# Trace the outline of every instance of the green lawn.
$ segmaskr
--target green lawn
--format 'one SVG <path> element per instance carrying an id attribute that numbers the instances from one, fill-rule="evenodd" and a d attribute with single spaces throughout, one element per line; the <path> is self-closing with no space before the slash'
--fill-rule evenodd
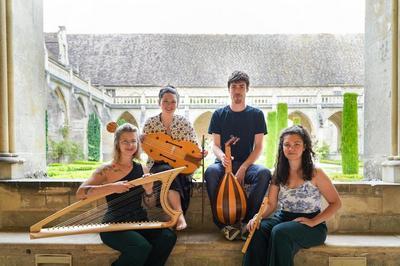
<path id="1" fill-rule="evenodd" d="M 53 163 L 48 165 L 47 169 L 47 173 L 50 178 L 61 179 L 77 179 L 86 178 L 90 177 L 93 172 L 98 166 L 102 164 L 101 162 L 81 161 L 78 161 L 68 164 Z"/>
<path id="2" fill-rule="evenodd" d="M 93 172 L 96 168 L 102 164 L 102 162 L 78 161 L 68 164 L 63 164 L 57 163 L 49 164 L 47 168 L 47 173 L 50 178 L 59 179 L 84 179 L 90 177 Z M 337 181 L 345 181 L 343 182 L 359 181 L 363 179 L 362 172 L 362 168 L 361 166 L 358 175 L 345 175 L 341 173 L 341 167 L 337 163 L 329 164 L 328 162 L 324 162 L 321 167 L 327 174 L 332 180 Z M 197 181 L 201 181 L 202 178 L 201 167 L 195 171 L 194 177 Z M 206 168 L 208 164 L 206 161 Z"/>

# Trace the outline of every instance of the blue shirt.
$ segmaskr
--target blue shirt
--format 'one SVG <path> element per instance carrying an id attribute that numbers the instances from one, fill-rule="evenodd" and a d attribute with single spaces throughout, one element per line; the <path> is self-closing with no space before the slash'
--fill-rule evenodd
<path id="1" fill-rule="evenodd" d="M 218 109 L 213 113 L 208 131 L 209 134 L 219 134 L 221 137 L 221 148 L 225 153 L 225 143 L 229 140 L 232 135 L 241 139 L 236 144 L 231 146 L 231 151 L 234 161 L 244 162 L 248 157 L 254 148 L 254 139 L 255 135 L 260 133 L 267 134 L 267 128 L 264 115 L 260 109 L 248 106 L 242 111 L 238 112 L 231 111 L 230 105 L 225 107 Z"/>

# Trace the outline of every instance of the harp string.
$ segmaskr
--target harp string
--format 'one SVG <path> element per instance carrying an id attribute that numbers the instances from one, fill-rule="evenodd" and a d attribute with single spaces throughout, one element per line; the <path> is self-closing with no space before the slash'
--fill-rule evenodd
<path id="1" fill-rule="evenodd" d="M 85 225 L 93 223 L 104 223 L 103 220 L 109 221 L 118 220 L 124 218 L 129 215 L 129 212 L 124 215 L 117 215 L 120 210 L 125 206 L 129 204 L 137 204 L 143 200 L 141 195 L 143 191 L 138 189 L 132 189 L 132 190 L 108 202 L 106 202 L 94 208 L 67 220 L 54 226 L 55 227 L 65 227 L 73 225 L 77 226 L 81 225 Z M 152 214 L 153 216 L 155 213 L 155 209 L 161 209 L 157 207 L 161 190 L 162 182 L 154 182 L 153 188 L 156 200 L 156 206 L 151 208 Z M 140 204 L 144 210 L 148 210 L 149 208 L 143 204 Z M 131 197 L 136 197 L 136 200 L 126 200 Z M 163 214 L 162 210 L 158 211 Z"/>

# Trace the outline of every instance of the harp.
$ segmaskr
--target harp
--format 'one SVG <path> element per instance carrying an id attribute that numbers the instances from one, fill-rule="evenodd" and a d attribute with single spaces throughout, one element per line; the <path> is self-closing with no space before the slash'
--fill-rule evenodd
<path id="1" fill-rule="evenodd" d="M 159 194 L 159 207 L 162 207 L 162 213 L 160 220 L 153 220 L 146 218 L 139 221 L 118 221 L 120 222 L 106 221 L 103 214 L 110 208 L 110 202 L 104 203 L 94 208 L 92 207 L 109 195 L 113 195 L 113 193 L 106 193 L 87 198 L 76 202 L 40 221 L 30 227 L 30 239 L 78 234 L 115 231 L 161 228 L 171 227 L 175 225 L 181 212 L 175 210 L 169 205 L 167 197 L 168 191 L 171 184 L 174 179 L 185 167 L 178 168 L 154 174 L 129 181 L 134 186 L 131 193 L 144 193 L 141 185 L 153 182 L 153 186 L 159 186 L 155 193 Z M 116 199 L 113 206 L 118 206 L 119 209 L 127 207 L 123 204 L 127 194 Z M 146 217 L 149 212 L 147 211 Z"/>

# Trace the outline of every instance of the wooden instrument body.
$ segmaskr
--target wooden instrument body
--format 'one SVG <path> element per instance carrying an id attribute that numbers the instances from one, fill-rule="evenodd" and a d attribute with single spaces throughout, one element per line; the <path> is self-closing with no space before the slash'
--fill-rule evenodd
<path id="1" fill-rule="evenodd" d="M 49 228 L 43 228 L 49 223 L 61 217 L 95 201 L 103 198 L 111 193 L 106 193 L 92 197 L 87 198 L 76 202 L 40 221 L 30 227 L 30 238 L 32 239 L 77 234 L 103 232 L 114 231 L 133 230 L 159 228 L 173 227 L 176 223 L 181 212 L 179 211 L 175 211 L 169 204 L 167 196 L 169 188 L 172 182 L 179 173 L 185 169 L 183 167 L 178 168 L 162 172 L 139 178 L 129 181 L 132 185 L 137 186 L 157 181 L 161 181 L 160 201 L 162 208 L 169 217 L 169 220 L 165 222 L 149 221 L 141 221 L 129 223 L 114 223 L 92 224 L 73 226 L 68 226 Z"/>
<path id="2" fill-rule="evenodd" d="M 262 217 L 266 210 L 268 205 L 268 197 L 266 196 L 263 201 L 257 214 L 254 222 L 253 229 L 250 231 L 245 243 L 242 249 L 242 253 L 245 254 L 247 250 L 255 231 L 255 230 L 259 228 L 259 225 L 262 219 Z"/>
<path id="3" fill-rule="evenodd" d="M 163 161 L 167 163 L 171 166 L 175 168 L 180 167 L 185 167 L 187 168 L 181 172 L 184 174 L 191 174 L 201 165 L 201 161 L 203 157 L 202 152 L 195 143 L 188 141 L 183 141 L 174 140 L 168 135 L 164 133 L 158 132 L 160 133 L 152 133 L 144 135 L 141 139 L 142 143 L 142 147 L 148 156 L 155 161 Z"/>
<path id="4" fill-rule="evenodd" d="M 235 224 L 240 221 L 245 217 L 247 210 L 247 197 L 245 192 L 242 186 L 232 172 L 231 163 L 225 170 L 225 175 L 221 180 L 218 187 L 217 192 L 215 206 L 216 217 L 222 224 L 229 225 Z M 231 155 L 231 150 L 230 145 L 235 144 L 238 140 L 238 138 L 232 137 L 225 145 L 225 155 L 230 161 Z"/>

